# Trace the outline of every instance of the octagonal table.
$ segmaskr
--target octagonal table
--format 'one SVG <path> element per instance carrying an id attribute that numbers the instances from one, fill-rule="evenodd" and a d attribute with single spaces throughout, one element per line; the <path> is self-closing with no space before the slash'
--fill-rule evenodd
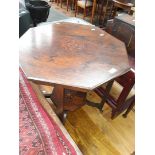
<path id="1" fill-rule="evenodd" d="M 104 31 L 92 25 L 86 25 L 64 22 L 56 22 L 56 23 L 39 26 L 40 27 L 31 28 L 20 38 L 19 59 L 20 65 L 29 80 L 34 80 L 41 83 L 51 84 L 54 85 L 54 89 L 51 98 L 54 103 L 56 107 L 56 112 L 63 121 L 66 111 L 72 111 L 82 106 L 86 103 L 86 95 L 87 91 L 92 90 L 109 81 L 125 73 L 130 69 L 126 49 L 124 43 L 113 37 Z"/>

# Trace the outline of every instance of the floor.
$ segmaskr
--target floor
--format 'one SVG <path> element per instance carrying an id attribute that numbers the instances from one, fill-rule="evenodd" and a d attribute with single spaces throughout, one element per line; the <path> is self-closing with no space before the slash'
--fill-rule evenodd
<path id="1" fill-rule="evenodd" d="M 95 108 L 90 107 L 86 105 L 74 112 L 70 112 L 68 115 L 67 120 L 65 124 L 66 129 L 67 129 L 71 136 L 78 146 L 81 151 L 82 151 L 84 155 L 130 155 L 134 150 L 134 112 L 132 111 L 128 116 L 126 119 L 121 116 L 117 117 L 115 120 L 111 120 L 110 117 L 110 110 L 107 106 L 104 111 L 105 112 L 101 113 Z"/>

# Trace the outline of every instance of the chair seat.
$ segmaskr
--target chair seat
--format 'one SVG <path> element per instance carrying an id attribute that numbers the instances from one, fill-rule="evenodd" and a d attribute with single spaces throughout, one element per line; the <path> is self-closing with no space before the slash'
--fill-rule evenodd
<path id="1" fill-rule="evenodd" d="M 78 0 L 77 5 L 81 7 L 81 8 L 85 8 L 85 0 Z M 92 6 L 92 2 L 88 0 L 86 4 L 86 7 L 91 7 Z"/>

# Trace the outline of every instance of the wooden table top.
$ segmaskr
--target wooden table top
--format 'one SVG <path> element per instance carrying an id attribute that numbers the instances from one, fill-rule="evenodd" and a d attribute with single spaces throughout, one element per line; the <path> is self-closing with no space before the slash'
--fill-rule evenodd
<path id="1" fill-rule="evenodd" d="M 85 25 L 70 23 L 60 22 L 62 23 L 55 23 L 41 26 L 29 29 L 19 40 L 20 47 L 19 48 L 19 62 L 21 67 L 25 73 L 28 79 L 46 82 L 48 83 L 57 84 L 91 90 L 112 79 L 127 72 L 130 69 L 126 49 L 124 43 L 113 37 L 104 31 L 92 25 Z"/>

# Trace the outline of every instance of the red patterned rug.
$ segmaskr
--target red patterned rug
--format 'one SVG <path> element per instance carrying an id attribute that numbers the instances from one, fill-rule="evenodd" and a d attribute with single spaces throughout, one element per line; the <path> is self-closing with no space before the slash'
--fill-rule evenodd
<path id="1" fill-rule="evenodd" d="M 20 68 L 19 89 L 20 87 L 19 98 L 19 138 L 20 136 L 19 143 L 19 150 L 20 155 L 76 155 L 76 151 L 67 139 L 53 119 L 48 117 L 47 113 L 46 113 L 41 105 L 39 100 L 38 100 L 36 95 L 21 69 Z"/>

